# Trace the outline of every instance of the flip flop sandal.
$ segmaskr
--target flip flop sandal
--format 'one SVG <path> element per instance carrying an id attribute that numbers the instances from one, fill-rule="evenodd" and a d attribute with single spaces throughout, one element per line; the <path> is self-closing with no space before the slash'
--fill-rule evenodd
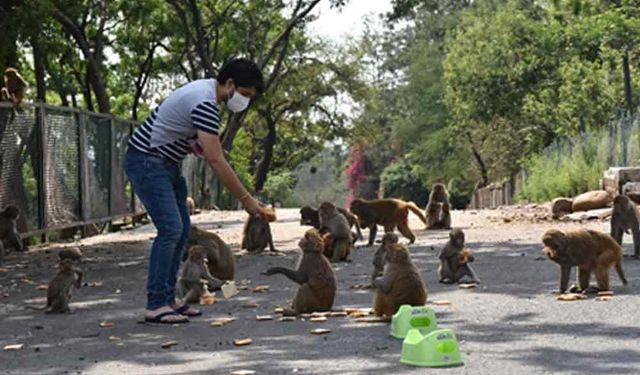
<path id="1" fill-rule="evenodd" d="M 144 319 L 145 324 L 158 325 L 170 325 L 188 323 L 189 319 L 186 318 L 178 320 L 162 320 L 163 317 L 170 316 L 176 316 L 180 314 L 174 311 L 168 312 L 163 312 L 152 318 L 146 317 Z"/>
<path id="2" fill-rule="evenodd" d="M 189 310 L 192 308 L 187 304 L 185 304 L 180 307 L 174 310 L 176 313 L 189 317 L 194 317 L 201 316 L 202 312 L 198 310 L 194 310 L 198 312 L 193 313 L 192 311 L 190 314 Z"/>

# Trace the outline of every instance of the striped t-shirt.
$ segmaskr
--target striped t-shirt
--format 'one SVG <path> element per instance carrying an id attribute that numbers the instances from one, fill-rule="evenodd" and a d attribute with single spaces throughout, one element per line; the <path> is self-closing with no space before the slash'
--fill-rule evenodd
<path id="1" fill-rule="evenodd" d="M 216 98 L 216 87 L 214 79 L 203 79 L 191 82 L 182 86 L 173 92 L 158 106 L 153 110 L 144 122 L 132 135 L 128 144 L 140 151 L 151 154 L 158 154 L 166 159 L 178 162 L 185 158 L 194 148 L 197 136 L 197 129 L 216 135 L 219 133 L 220 120 Z"/>

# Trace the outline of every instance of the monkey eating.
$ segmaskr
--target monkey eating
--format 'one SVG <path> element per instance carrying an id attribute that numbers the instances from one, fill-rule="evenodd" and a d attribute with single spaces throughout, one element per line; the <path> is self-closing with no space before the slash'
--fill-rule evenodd
<path id="1" fill-rule="evenodd" d="M 300 209 L 300 217 L 301 215 L 300 225 L 310 225 L 316 229 L 320 230 L 320 222 L 318 214 L 318 210 L 315 209 L 310 206 L 305 206 Z M 356 232 L 354 236 L 352 232 L 353 244 L 359 239 L 363 239 L 359 222 L 357 216 L 351 213 L 345 209 L 340 207 L 335 207 L 347 220 L 349 224 L 350 229 L 355 226 Z"/>
<path id="2" fill-rule="evenodd" d="M 74 246 L 75 247 L 71 247 L 60 250 L 58 253 L 59 260 L 61 261 L 65 259 L 70 259 L 75 263 L 79 263 L 82 257 L 82 253 L 80 249 L 79 248 Z"/>
<path id="3" fill-rule="evenodd" d="M 70 311 L 69 304 L 71 297 L 71 290 L 72 286 L 80 288 L 82 281 L 83 272 L 73 266 L 73 259 L 65 259 L 59 262 L 59 269 L 56 275 L 51 281 L 48 286 L 47 295 L 46 313 L 65 313 Z"/>
<path id="4" fill-rule="evenodd" d="M 471 283 L 480 283 L 480 281 L 471 267 L 469 263 L 473 261 L 474 257 L 469 250 L 464 248 L 465 237 L 463 231 L 459 229 L 453 229 L 449 235 L 449 241 L 441 251 L 439 255 L 439 259 L 440 263 L 437 270 L 439 283 L 451 284 L 459 281 L 465 276 L 471 277 Z"/>
<path id="5" fill-rule="evenodd" d="M 350 228 L 346 218 L 336 208 L 331 202 L 323 202 L 318 209 L 318 213 L 320 224 L 320 233 L 326 233 L 330 234 L 331 242 L 329 249 L 325 254 L 331 262 L 346 261 L 350 261 L 350 255 L 352 244 Z"/>
<path id="6" fill-rule="evenodd" d="M 384 268 L 385 262 L 385 247 L 386 247 L 392 244 L 398 243 L 399 239 L 395 233 L 385 233 L 382 239 L 382 243 L 376 251 L 374 255 L 372 263 L 374 267 L 371 277 L 372 283 L 374 279 L 383 275 Z"/>
<path id="7" fill-rule="evenodd" d="M 360 199 L 355 199 L 351 204 L 350 210 L 358 217 L 361 228 L 369 228 L 370 233 L 368 245 L 372 246 L 376 237 L 377 225 L 383 225 L 385 232 L 393 232 L 396 227 L 404 236 L 410 240 L 410 243 L 414 243 L 416 239 L 408 224 L 408 211 L 410 210 L 419 217 L 422 222 L 426 224 L 426 219 L 420 209 L 412 202 L 407 202 L 397 199 L 382 199 L 367 201 Z"/>
<path id="8" fill-rule="evenodd" d="M 22 251 L 26 250 L 21 237 L 17 230 L 17 220 L 20 214 L 20 210 L 16 205 L 11 205 L 6 207 L 3 211 L 0 211 L 0 241 L 2 242 L 5 252 L 12 248 L 18 251 Z"/>
<path id="9" fill-rule="evenodd" d="M 286 309 L 283 314 L 289 316 L 304 313 L 308 313 L 331 310 L 334 300 L 336 292 L 337 282 L 335 274 L 328 259 L 322 254 L 324 246 L 322 238 L 316 229 L 310 229 L 305 234 L 298 244 L 303 253 L 297 270 L 293 270 L 285 267 L 273 267 L 266 270 L 263 274 L 268 276 L 280 273 L 300 285 L 293 301 L 292 309 Z"/>
<path id="10" fill-rule="evenodd" d="M 183 266 L 176 290 L 177 297 L 183 299 L 185 303 L 198 303 L 206 290 L 207 286 L 212 289 L 217 289 L 221 287 L 224 282 L 212 276 L 206 264 L 205 266 L 207 250 L 204 246 L 196 245 L 189 248 L 188 253 L 189 255 L 187 260 Z"/>
<path id="11" fill-rule="evenodd" d="M 375 279 L 372 284 L 375 289 L 374 305 L 373 309 L 376 316 L 384 317 L 388 320 L 395 314 L 400 306 L 404 304 L 408 304 L 413 306 L 424 305 L 427 299 L 427 289 L 425 284 L 419 271 L 412 261 L 408 250 L 405 245 L 398 243 L 390 244 L 385 247 L 385 261 L 386 263 L 383 276 Z"/>
<path id="12" fill-rule="evenodd" d="M 623 235 L 630 230 L 633 238 L 634 256 L 636 259 L 640 258 L 640 225 L 639 214 L 636 205 L 625 195 L 618 195 L 613 200 L 613 207 L 611 221 L 611 235 L 620 246 L 622 246 Z"/>
<path id="13" fill-rule="evenodd" d="M 247 249 L 248 252 L 254 254 L 263 252 L 268 245 L 271 251 L 276 252 L 274 245 L 270 226 L 268 221 L 259 216 L 250 216 L 245 223 L 242 240 L 241 249 Z"/>
<path id="14" fill-rule="evenodd" d="M 230 281 L 234 279 L 235 269 L 235 259 L 230 248 L 217 234 L 203 230 L 192 224 L 189 235 L 188 245 L 191 246 L 199 245 L 205 247 L 205 256 L 207 259 L 207 266 L 211 275 L 219 279 Z"/>
<path id="15" fill-rule="evenodd" d="M 4 73 L 4 87 L 0 89 L 0 101 L 9 101 L 13 103 L 16 108 L 20 106 L 24 98 L 26 90 L 27 84 L 23 78 L 18 72 L 15 68 L 7 68 Z"/>
<path id="16" fill-rule="evenodd" d="M 451 229 L 451 221 L 450 208 L 449 195 L 446 188 L 443 184 L 438 183 L 433 185 L 425 211 L 426 215 L 426 229 Z"/>
<path id="17" fill-rule="evenodd" d="M 555 229 L 546 231 L 542 239 L 544 246 L 543 252 L 550 259 L 561 266 L 560 291 L 561 295 L 567 290 L 571 267 L 577 267 L 576 277 L 578 283 L 570 288 L 571 293 L 592 291 L 589 287 L 591 273 L 595 272 L 599 292 L 609 291 L 609 268 L 613 265 L 624 285 L 628 284 L 622 268 L 623 249 L 610 235 L 591 230 L 579 230 L 563 232 Z"/>

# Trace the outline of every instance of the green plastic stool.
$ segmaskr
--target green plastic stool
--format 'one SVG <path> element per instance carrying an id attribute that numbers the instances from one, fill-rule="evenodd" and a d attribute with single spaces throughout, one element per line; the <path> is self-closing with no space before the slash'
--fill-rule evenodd
<path id="1" fill-rule="evenodd" d="M 425 306 L 413 306 L 404 304 L 406 305 L 401 305 L 397 312 L 393 315 L 391 323 L 390 334 L 392 336 L 399 339 L 404 339 L 410 329 L 418 329 L 423 335 L 438 329 L 435 312 L 432 308 Z"/>
<path id="2" fill-rule="evenodd" d="M 422 367 L 440 367 L 455 366 L 463 364 L 462 358 L 454 332 L 450 329 L 444 329 L 433 331 L 425 336 L 421 334 L 418 329 L 410 329 L 403 342 L 402 348 L 401 363 Z"/>

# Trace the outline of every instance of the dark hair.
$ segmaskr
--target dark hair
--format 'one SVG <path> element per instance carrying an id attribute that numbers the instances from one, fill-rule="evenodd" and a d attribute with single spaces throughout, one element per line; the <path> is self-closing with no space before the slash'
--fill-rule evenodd
<path id="1" fill-rule="evenodd" d="M 216 78 L 219 84 L 224 85 L 228 79 L 232 79 L 236 86 L 249 87 L 254 87 L 258 93 L 263 92 L 264 88 L 263 74 L 255 62 L 244 58 L 237 58 L 225 63 L 219 71 Z"/>

